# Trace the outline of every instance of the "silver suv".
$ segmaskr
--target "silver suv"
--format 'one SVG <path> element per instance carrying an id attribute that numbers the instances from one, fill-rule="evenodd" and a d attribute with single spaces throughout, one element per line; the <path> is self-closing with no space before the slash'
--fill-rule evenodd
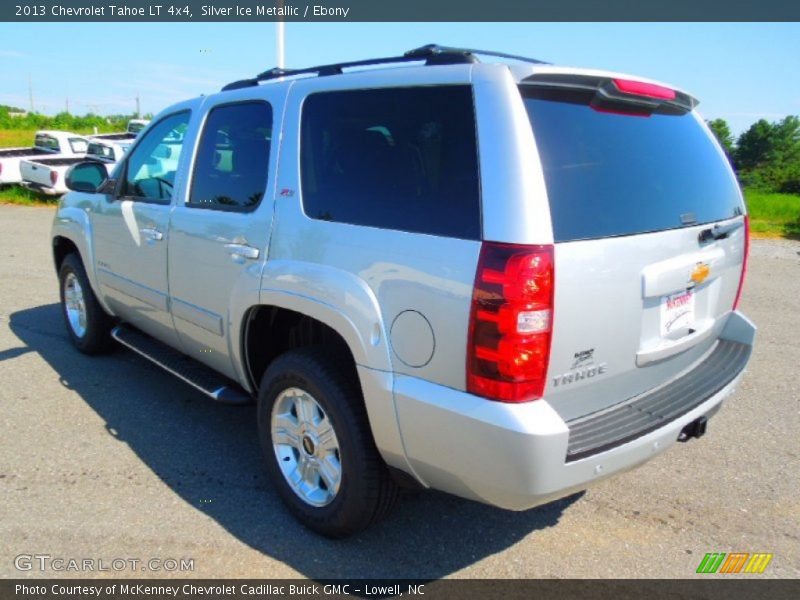
<path id="1" fill-rule="evenodd" d="M 276 69 L 168 108 L 150 124 L 110 176 L 95 162 L 74 167 L 54 221 L 52 242 L 67 330 L 75 346 L 87 355 L 106 350 L 114 339 L 223 403 L 257 402 L 257 428 L 274 486 L 295 517 L 317 532 L 337 537 L 354 534 L 387 514 L 403 485 L 432 488 L 517 511 L 567 495 L 614 473 L 637 466 L 677 442 L 703 435 L 707 420 L 736 387 L 750 355 L 756 328 L 737 310 L 747 257 L 748 223 L 742 196 L 725 156 L 684 91 L 635 76 L 549 65 L 538 61 L 478 62 L 478 51 L 429 46 L 399 56 L 291 71 Z"/>

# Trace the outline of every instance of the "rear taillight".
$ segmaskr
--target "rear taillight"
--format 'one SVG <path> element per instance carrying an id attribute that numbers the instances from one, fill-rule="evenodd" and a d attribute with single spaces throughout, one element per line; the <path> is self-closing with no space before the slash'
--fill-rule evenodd
<path id="1" fill-rule="evenodd" d="M 51 185 L 55 185 L 58 179 L 58 172 L 56 171 L 51 171 L 50 174 L 50 179 Z"/>
<path id="2" fill-rule="evenodd" d="M 554 271 L 553 245 L 531 246 L 484 242 L 482 246 L 473 291 L 467 359 L 467 391 L 494 400 L 509 402 L 523 402 L 537 399 L 543 395 L 549 361 L 553 315 Z"/>
<path id="3" fill-rule="evenodd" d="M 744 284 L 747 267 L 749 252 L 750 236 L 749 215 L 745 215 L 744 220 L 744 233 L 745 237 L 744 242 L 744 250 L 742 268 L 739 283 L 732 310 L 736 310 L 738 307 Z"/>

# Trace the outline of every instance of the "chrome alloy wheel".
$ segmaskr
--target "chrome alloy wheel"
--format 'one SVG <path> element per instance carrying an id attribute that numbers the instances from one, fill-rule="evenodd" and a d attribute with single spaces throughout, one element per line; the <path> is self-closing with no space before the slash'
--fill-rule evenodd
<path id="1" fill-rule="evenodd" d="M 65 308 L 68 322 L 72 331 L 76 337 L 82 338 L 86 335 L 87 321 L 87 317 L 84 293 L 81 285 L 75 273 L 71 272 L 65 277 L 63 290 Z"/>
<path id="2" fill-rule="evenodd" d="M 293 387 L 283 391 L 274 402 L 271 417 L 271 437 L 276 458 L 281 471 L 292 490 L 306 503 L 319 507 L 328 505 L 335 497 L 341 484 L 342 470 L 338 439 L 329 418 L 314 398 L 304 390 Z"/>

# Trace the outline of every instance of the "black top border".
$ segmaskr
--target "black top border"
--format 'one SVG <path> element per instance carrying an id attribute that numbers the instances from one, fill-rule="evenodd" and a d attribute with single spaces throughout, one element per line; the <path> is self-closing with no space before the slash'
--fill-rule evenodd
<path id="1" fill-rule="evenodd" d="M 645 0 L 495 0 L 398 0 L 391 2 L 384 0 L 315 0 L 311 3 L 276 0 L 262 2 L 258 0 L 156 0 L 151 2 L 139 0 L 9 0 L 0 3 L 0 21 L 7 22 L 265 22 L 281 20 L 292 22 L 606 22 L 693 22 L 800 21 L 800 2 L 781 0 L 673 0 L 667 2 L 652 2 Z"/>

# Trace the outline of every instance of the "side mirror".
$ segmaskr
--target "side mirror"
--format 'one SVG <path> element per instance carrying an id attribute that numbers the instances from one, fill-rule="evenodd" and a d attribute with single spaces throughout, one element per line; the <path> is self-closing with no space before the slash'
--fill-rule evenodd
<path id="1" fill-rule="evenodd" d="M 97 193 L 108 178 L 108 173 L 104 164 L 93 161 L 85 161 L 72 166 L 67 172 L 65 179 L 65 183 L 67 188 L 73 191 L 92 193 Z"/>

